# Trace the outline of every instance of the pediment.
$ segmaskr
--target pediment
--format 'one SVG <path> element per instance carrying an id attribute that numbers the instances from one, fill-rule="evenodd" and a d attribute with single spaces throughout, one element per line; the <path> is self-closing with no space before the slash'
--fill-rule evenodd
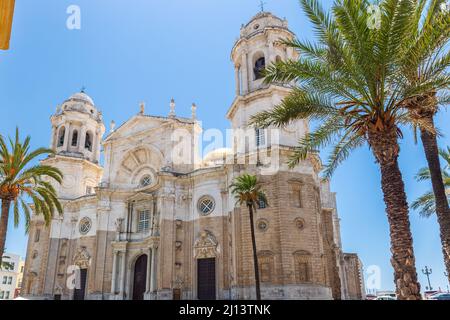
<path id="1" fill-rule="evenodd" d="M 167 118 L 150 116 L 144 116 L 138 115 L 133 117 L 124 123 L 106 137 L 105 142 L 106 142 L 112 139 L 116 140 L 123 138 L 135 137 L 142 134 L 143 135 L 150 132 L 155 130 L 160 129 L 164 126 L 170 122 Z"/>

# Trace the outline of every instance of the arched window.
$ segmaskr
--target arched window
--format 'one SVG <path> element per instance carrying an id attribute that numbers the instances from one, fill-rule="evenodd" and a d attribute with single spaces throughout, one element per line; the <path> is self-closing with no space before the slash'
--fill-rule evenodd
<path id="1" fill-rule="evenodd" d="M 87 132 L 86 134 L 85 145 L 85 149 L 88 149 L 86 150 L 92 151 L 92 136 L 90 132 Z"/>
<path id="2" fill-rule="evenodd" d="M 74 130 L 72 135 L 72 139 L 71 146 L 76 147 L 78 143 L 78 131 L 76 130 Z"/>
<path id="3" fill-rule="evenodd" d="M 254 70 L 254 74 L 255 80 L 257 80 L 263 78 L 264 76 L 263 71 L 264 73 L 265 67 L 265 59 L 266 58 L 262 57 L 258 59 L 257 59 L 255 63 Z"/>
<path id="4" fill-rule="evenodd" d="M 276 63 L 278 63 L 282 61 L 282 58 L 279 56 L 276 56 L 276 61 L 275 59 Z"/>
<path id="5" fill-rule="evenodd" d="M 58 139 L 58 143 L 57 146 L 59 147 L 63 146 L 65 137 L 65 128 L 63 125 L 59 131 Z"/>

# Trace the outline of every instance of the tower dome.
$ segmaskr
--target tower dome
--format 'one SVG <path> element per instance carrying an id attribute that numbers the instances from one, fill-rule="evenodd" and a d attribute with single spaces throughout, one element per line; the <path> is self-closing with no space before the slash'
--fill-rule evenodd
<path id="1" fill-rule="evenodd" d="M 263 72 L 266 67 L 272 63 L 281 60 L 296 59 L 296 53 L 291 48 L 287 48 L 280 40 L 292 40 L 296 36 L 289 30 L 287 20 L 278 17 L 268 12 L 261 12 L 256 15 L 246 24 L 241 26 L 240 36 L 234 45 L 231 54 L 231 59 L 235 65 L 236 87 L 236 95 L 243 96 L 265 87 L 263 80 Z"/>
<path id="2" fill-rule="evenodd" d="M 97 121 L 101 122 L 101 113 L 97 109 L 92 98 L 83 91 L 74 94 L 64 101 L 61 107 L 58 108 L 57 113 L 74 111 L 84 113 L 89 115 Z"/>
<path id="3" fill-rule="evenodd" d="M 105 130 L 102 118 L 102 114 L 97 109 L 92 98 L 83 91 L 72 95 L 61 104 L 63 105 L 58 106 L 56 112 L 51 119 L 53 127 L 52 148 L 58 154 L 71 157 L 85 159 L 98 164 L 100 156 L 100 145 L 102 136 Z"/>
<path id="4" fill-rule="evenodd" d="M 89 104 L 92 106 L 96 105 L 94 103 L 94 102 L 91 97 L 87 95 L 84 91 L 81 91 L 81 92 L 73 94 L 68 100 L 69 102 L 70 100 L 84 102 Z"/>
<path id="5" fill-rule="evenodd" d="M 287 20 L 278 17 L 269 12 L 261 12 L 256 15 L 246 24 L 241 27 L 241 37 L 250 37 L 259 33 L 263 33 L 265 29 L 270 28 L 277 28 L 286 30 L 290 32 L 288 29 L 288 24 Z"/>

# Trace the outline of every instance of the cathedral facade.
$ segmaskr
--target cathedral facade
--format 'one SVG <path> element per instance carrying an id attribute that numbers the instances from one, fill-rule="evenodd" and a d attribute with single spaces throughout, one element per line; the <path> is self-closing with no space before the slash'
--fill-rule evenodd
<path id="1" fill-rule="evenodd" d="M 199 157 L 198 142 L 202 130 L 193 104 L 191 118 L 177 117 L 173 100 L 167 117 L 146 115 L 144 104 L 137 114 L 117 128 L 113 126 L 106 136 L 102 116 L 89 96 L 83 92 L 77 93 L 62 103 L 51 118 L 53 155 L 42 162 L 59 168 L 65 174 L 63 183 L 56 186 L 65 214 L 55 216 L 48 227 L 40 216 L 33 215 L 30 227 L 22 294 L 30 299 L 98 299 L 119 300 L 142 299 L 255 299 L 255 287 L 249 216 L 245 206 L 238 206 L 229 186 L 235 178 L 244 173 L 256 174 L 268 199 L 259 201 L 255 221 L 257 251 L 263 299 L 350 299 L 362 292 L 361 266 L 355 254 L 349 265 L 342 250 L 335 195 L 319 176 L 321 165 L 318 155 L 312 155 L 291 170 L 286 163 L 298 141 L 308 130 L 308 121 L 300 120 L 282 129 L 255 129 L 249 125 L 250 117 L 258 112 L 272 108 L 288 95 L 291 88 L 284 84 L 264 84 L 262 73 L 265 66 L 275 61 L 298 58 L 296 51 L 283 45 L 280 39 L 291 39 L 295 36 L 288 28 L 287 22 L 263 11 L 241 28 L 240 37 L 232 49 L 231 58 L 235 66 L 236 96 L 226 115 L 232 130 L 231 148 L 211 151 L 204 158 Z M 101 147 L 104 151 L 101 165 Z"/>

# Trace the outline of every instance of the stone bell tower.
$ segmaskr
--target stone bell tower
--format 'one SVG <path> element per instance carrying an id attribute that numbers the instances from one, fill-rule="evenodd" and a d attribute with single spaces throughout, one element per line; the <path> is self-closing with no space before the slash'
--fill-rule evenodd
<path id="1" fill-rule="evenodd" d="M 236 97 L 227 114 L 227 118 L 231 121 L 233 129 L 248 129 L 251 116 L 259 112 L 272 108 L 281 102 L 290 92 L 291 88 L 285 84 L 264 84 L 263 70 L 268 66 L 278 61 L 297 60 L 299 55 L 294 49 L 286 47 L 281 41 L 294 39 L 295 35 L 289 30 L 287 21 L 279 18 L 268 12 L 260 12 L 245 25 L 241 27 L 239 38 L 233 47 L 231 54 L 231 59 L 235 67 Z M 280 130 L 279 141 L 274 142 L 279 145 L 290 146 L 296 146 L 299 139 L 307 131 L 307 122 L 299 121 Z M 258 147 L 269 146 L 274 143 L 266 139 L 267 131 L 256 129 L 256 143 Z"/>
<path id="2" fill-rule="evenodd" d="M 64 180 L 58 191 L 60 197 L 69 199 L 91 194 L 95 193 L 94 188 L 97 186 L 102 173 L 102 169 L 99 165 L 101 140 L 104 133 L 105 129 L 102 119 L 102 114 L 96 108 L 92 99 L 83 91 L 74 94 L 57 107 L 55 114 L 51 118 L 52 130 L 51 147 L 57 154 L 43 161 L 60 169 L 64 175 Z"/>

